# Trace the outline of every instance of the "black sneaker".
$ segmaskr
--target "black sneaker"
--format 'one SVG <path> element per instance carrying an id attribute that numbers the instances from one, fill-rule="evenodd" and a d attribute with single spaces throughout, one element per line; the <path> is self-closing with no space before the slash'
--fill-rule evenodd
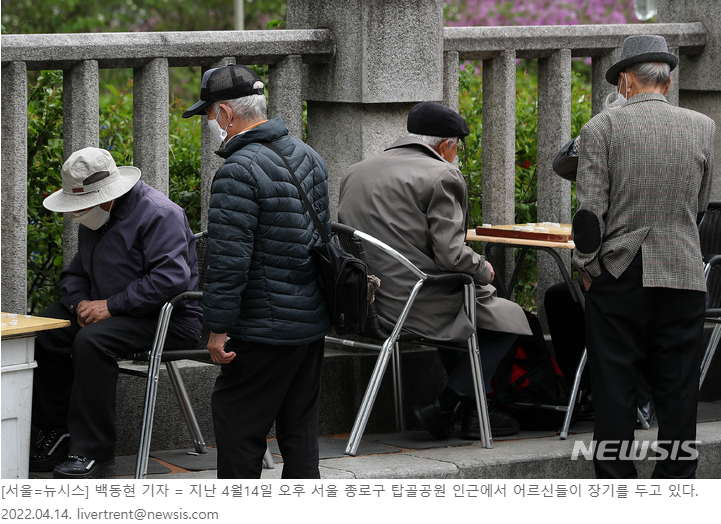
<path id="1" fill-rule="evenodd" d="M 67 457 L 69 449 L 69 434 L 66 429 L 54 428 L 56 429 L 42 429 L 38 430 L 37 437 L 31 444 L 30 452 L 29 471 L 34 472 L 47 472 L 52 471 L 58 465 L 64 462 Z"/>
<path id="2" fill-rule="evenodd" d="M 519 421 L 514 417 L 498 410 L 491 405 L 488 405 L 489 419 L 491 427 L 491 437 L 509 436 L 517 434 L 520 429 Z M 466 408 L 461 425 L 461 438 L 468 440 L 480 440 L 480 423 L 478 413 L 475 406 Z"/>
<path id="3" fill-rule="evenodd" d="M 75 455 L 69 455 L 66 461 L 56 467 L 53 472 L 53 478 L 80 479 L 92 478 L 91 479 L 103 478 L 109 475 L 114 468 L 115 463 L 114 458 L 106 461 L 100 461 Z"/>

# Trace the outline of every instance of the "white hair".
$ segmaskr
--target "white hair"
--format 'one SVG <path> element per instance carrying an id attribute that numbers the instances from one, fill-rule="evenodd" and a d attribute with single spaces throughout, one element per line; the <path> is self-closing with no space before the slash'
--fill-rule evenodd
<path id="1" fill-rule="evenodd" d="M 628 67 L 626 71 L 633 73 L 633 74 L 639 83 L 645 86 L 665 86 L 669 81 L 671 69 L 669 64 L 662 62 L 644 62 Z"/>
<path id="2" fill-rule="evenodd" d="M 433 136 L 421 135 L 413 133 L 408 133 L 408 137 L 413 137 L 422 141 L 426 143 L 431 147 L 435 149 L 444 141 L 449 140 L 450 142 L 450 147 L 455 146 L 458 142 L 458 137 L 437 137 Z"/>
<path id="3" fill-rule="evenodd" d="M 267 108 L 266 99 L 264 94 L 259 94 L 221 101 L 217 101 L 213 103 L 213 109 L 217 115 L 220 109 L 220 104 L 224 104 L 228 106 L 232 109 L 233 113 L 243 120 L 251 123 L 261 121 L 267 119 Z M 253 84 L 253 89 L 259 89 L 264 87 L 263 82 L 257 81 Z"/>

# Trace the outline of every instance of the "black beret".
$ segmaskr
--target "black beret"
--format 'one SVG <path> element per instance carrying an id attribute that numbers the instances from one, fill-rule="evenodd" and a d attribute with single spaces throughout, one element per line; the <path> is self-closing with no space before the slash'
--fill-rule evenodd
<path id="1" fill-rule="evenodd" d="M 412 108 L 409 113 L 407 123 L 407 130 L 411 133 L 428 136 L 443 137 L 464 137 L 469 135 L 470 131 L 466 121 L 457 113 L 451 109 L 439 103 L 427 101 L 419 103 Z"/>

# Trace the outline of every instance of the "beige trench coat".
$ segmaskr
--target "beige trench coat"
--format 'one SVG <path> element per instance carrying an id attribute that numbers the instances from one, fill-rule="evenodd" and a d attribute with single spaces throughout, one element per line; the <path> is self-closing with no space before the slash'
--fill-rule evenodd
<path id="1" fill-rule="evenodd" d="M 338 215 L 339 221 L 377 238 L 399 251 L 424 272 L 463 272 L 474 276 L 477 295 L 477 327 L 495 331 L 530 335 L 531 331 L 521 306 L 498 297 L 495 288 L 489 284 L 490 272 L 483 257 L 465 244 L 467 200 L 466 184 L 460 171 L 423 142 L 411 137 L 403 137 L 382 153 L 351 166 L 341 183 Z M 438 340 L 465 340 L 472 334 L 472 326 L 463 312 L 463 290 L 461 286 L 453 289 L 428 286 L 421 290 L 405 326 L 411 332 Z M 381 286 L 376 295 L 376 307 L 381 321 L 398 317 L 416 279 L 407 269 L 369 245 L 367 253 L 370 270 L 381 278 Z"/>

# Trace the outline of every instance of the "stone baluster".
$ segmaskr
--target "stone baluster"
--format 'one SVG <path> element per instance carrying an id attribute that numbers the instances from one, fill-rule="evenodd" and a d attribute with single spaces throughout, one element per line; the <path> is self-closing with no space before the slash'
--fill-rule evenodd
<path id="1" fill-rule="evenodd" d="M 1 134 L 2 142 L 0 161 L 2 167 L 1 186 L 2 230 L 1 263 L 2 281 L 2 311 L 21 314 L 26 313 L 27 277 L 27 70 L 25 62 L 13 62 L 2 66 L 2 92 L 1 96 L 2 114 Z"/>
<path id="2" fill-rule="evenodd" d="M 164 58 L 155 58 L 142 67 L 134 68 L 133 97 L 133 165 L 141 170 L 144 181 L 167 195 L 169 190 L 169 82 L 168 61 Z"/>

